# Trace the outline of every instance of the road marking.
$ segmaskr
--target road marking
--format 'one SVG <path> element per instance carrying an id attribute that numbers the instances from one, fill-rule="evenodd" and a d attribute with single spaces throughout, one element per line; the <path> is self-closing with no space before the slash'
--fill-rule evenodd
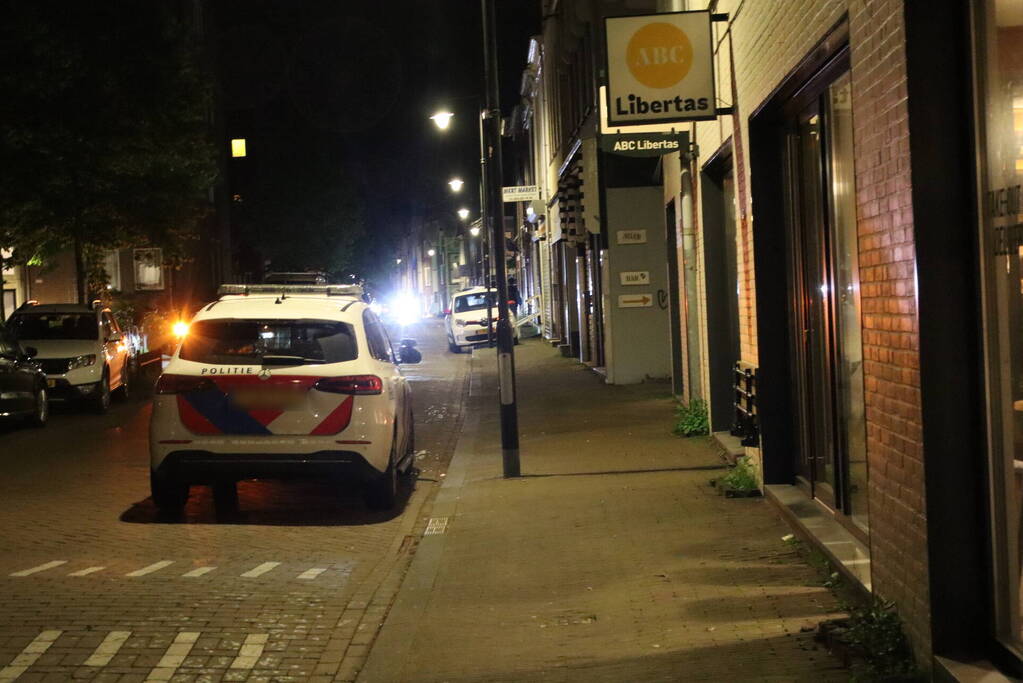
<path id="1" fill-rule="evenodd" d="M 247 635 L 238 655 L 231 663 L 229 668 L 234 669 L 252 669 L 262 655 L 264 647 L 268 639 L 268 634 L 251 634 Z"/>
<path id="2" fill-rule="evenodd" d="M 274 569 L 282 563 L 280 562 L 265 562 L 246 572 L 241 574 L 241 577 L 250 578 L 258 577 Z"/>
<path id="3" fill-rule="evenodd" d="M 79 570 L 69 573 L 68 576 L 75 577 L 79 577 L 88 575 L 105 569 L 105 566 L 92 566 Z"/>
<path id="4" fill-rule="evenodd" d="M 15 680 L 38 660 L 61 634 L 62 630 L 48 630 L 42 632 L 33 639 L 9 665 L 0 670 L 0 683 L 8 683 Z"/>
<path id="5" fill-rule="evenodd" d="M 131 634 L 131 631 L 111 631 L 104 639 L 94 652 L 84 663 L 85 666 L 89 666 L 102 667 L 107 665 L 117 653 Z"/>
<path id="6" fill-rule="evenodd" d="M 169 681 L 188 655 L 199 637 L 201 632 L 180 632 L 169 647 L 164 655 L 146 679 L 146 682 Z"/>
<path id="7" fill-rule="evenodd" d="M 327 570 L 326 568 L 311 568 L 298 575 L 297 579 L 311 580 L 316 578 Z"/>
<path id="8" fill-rule="evenodd" d="M 218 567 L 214 566 L 206 566 L 194 569 L 183 574 L 182 577 L 191 578 L 199 577 L 213 571 Z"/>
<path id="9" fill-rule="evenodd" d="M 41 572 L 60 566 L 68 562 L 64 560 L 52 561 L 27 569 L 14 572 L 8 575 L 12 577 L 22 577 Z"/>
<path id="10" fill-rule="evenodd" d="M 426 529 L 424 535 L 439 535 L 445 533 L 448 523 L 448 517 L 442 517 L 440 518 L 430 518 Z"/>
<path id="11" fill-rule="evenodd" d="M 127 577 L 137 577 L 146 575 L 160 570 L 174 563 L 171 561 L 160 561 L 126 574 L 124 575 Z"/>

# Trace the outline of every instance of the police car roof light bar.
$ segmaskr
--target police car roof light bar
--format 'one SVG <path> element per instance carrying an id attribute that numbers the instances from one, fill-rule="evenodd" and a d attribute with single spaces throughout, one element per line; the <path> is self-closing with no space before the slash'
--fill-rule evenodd
<path id="1" fill-rule="evenodd" d="M 362 285 L 356 284 L 222 284 L 217 290 L 218 297 L 231 297 L 235 295 L 264 294 L 318 294 L 322 297 L 362 297 Z"/>

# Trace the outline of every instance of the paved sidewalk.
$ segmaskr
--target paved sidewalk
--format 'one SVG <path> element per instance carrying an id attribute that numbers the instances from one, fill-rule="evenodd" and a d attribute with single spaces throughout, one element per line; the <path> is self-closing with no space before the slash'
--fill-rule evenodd
<path id="1" fill-rule="evenodd" d="M 616 388 L 536 339 L 517 347 L 523 478 L 502 479 L 493 351 L 480 351 L 473 360 L 473 381 L 462 438 L 431 513 L 437 533 L 423 536 L 411 567 L 358 680 L 364 683 L 403 681 L 823 681 L 849 678 L 803 629 L 834 615 L 838 607 L 829 592 L 816 584 L 814 572 L 780 538 L 789 531 L 764 500 L 720 498 L 707 481 L 721 474 L 719 457 L 705 439 L 681 439 L 670 434 L 673 410 L 667 383 Z"/>

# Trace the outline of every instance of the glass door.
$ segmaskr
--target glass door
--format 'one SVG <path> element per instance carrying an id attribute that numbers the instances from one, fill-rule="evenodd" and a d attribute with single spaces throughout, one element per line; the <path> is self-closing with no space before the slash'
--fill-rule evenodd
<path id="1" fill-rule="evenodd" d="M 795 432 L 799 448 L 796 463 L 797 482 L 811 495 L 836 512 L 844 513 L 860 532 L 867 532 L 867 465 L 858 248 L 854 183 L 850 79 L 847 71 L 790 106 L 787 181 L 788 188 L 789 266 L 792 300 L 791 324 Z"/>

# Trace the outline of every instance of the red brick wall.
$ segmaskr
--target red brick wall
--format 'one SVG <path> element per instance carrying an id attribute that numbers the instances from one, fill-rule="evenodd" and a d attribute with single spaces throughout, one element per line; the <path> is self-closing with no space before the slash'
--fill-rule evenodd
<path id="1" fill-rule="evenodd" d="M 896 602 L 922 662 L 930 660 L 930 622 L 919 372 L 919 342 L 915 288 L 914 231 L 911 197 L 903 0 L 859 0 L 850 3 L 850 30 L 862 310 L 869 478 L 870 536 L 874 593 Z"/>

